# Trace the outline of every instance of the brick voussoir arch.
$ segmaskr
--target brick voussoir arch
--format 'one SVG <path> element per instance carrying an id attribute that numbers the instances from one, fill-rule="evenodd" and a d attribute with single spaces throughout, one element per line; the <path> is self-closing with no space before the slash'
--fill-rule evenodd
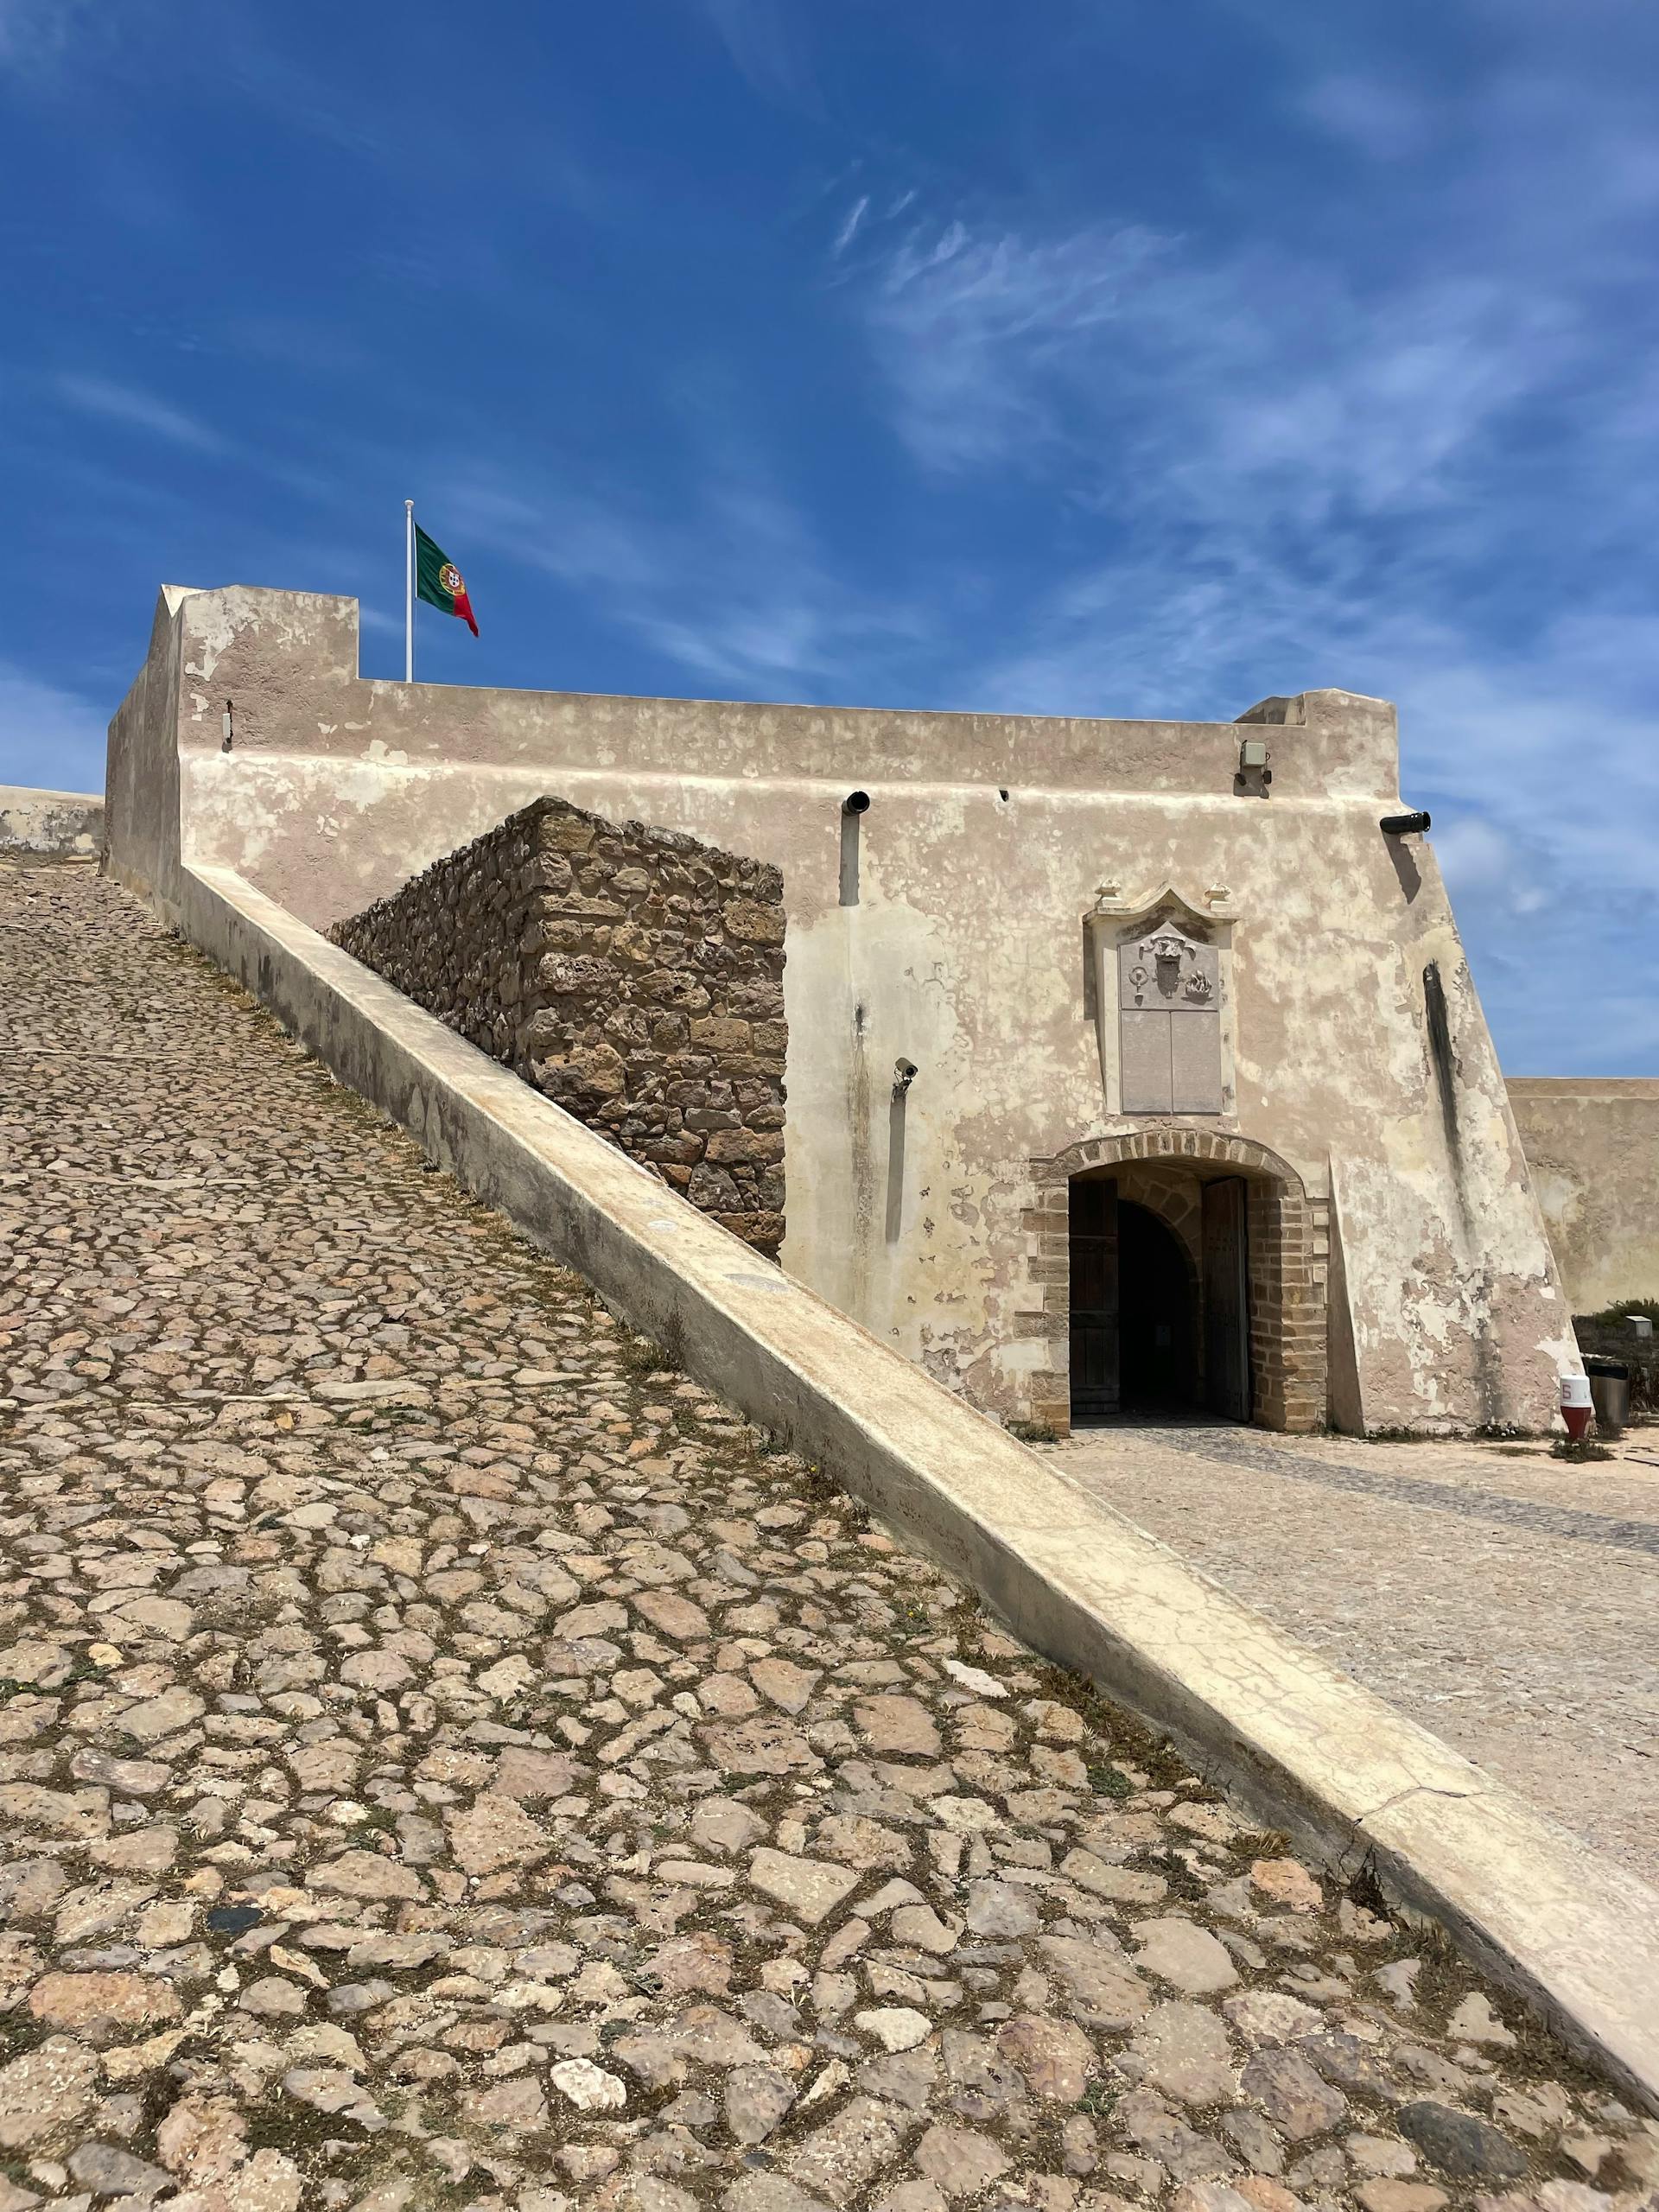
<path id="1" fill-rule="evenodd" d="M 1067 1194 L 1071 1178 L 1091 1170 L 1141 1161 L 1235 1173 L 1246 1179 L 1250 1285 L 1250 1356 L 1256 1422 L 1272 1427 L 1307 1431 L 1323 1426 L 1326 1407 L 1326 1209 L 1309 1198 L 1302 1176 L 1285 1158 L 1251 1137 L 1175 1124 L 1085 1138 L 1054 1156 L 1031 1161 L 1037 1199 L 1030 1223 L 1033 1231 L 1031 1333 L 1046 1338 L 1049 1363 L 1031 1375 L 1031 1415 L 1063 1431 L 1070 1427 L 1069 1329 L 1070 1275 Z"/>

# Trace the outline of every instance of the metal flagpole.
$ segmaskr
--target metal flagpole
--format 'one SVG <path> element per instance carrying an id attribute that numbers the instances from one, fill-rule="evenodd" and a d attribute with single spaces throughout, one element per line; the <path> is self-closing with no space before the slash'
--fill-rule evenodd
<path id="1" fill-rule="evenodd" d="M 405 626 L 406 639 L 405 662 L 405 681 L 412 683 L 414 655 L 413 637 L 414 583 L 415 575 L 415 529 L 413 500 L 405 499 L 406 526 Z"/>

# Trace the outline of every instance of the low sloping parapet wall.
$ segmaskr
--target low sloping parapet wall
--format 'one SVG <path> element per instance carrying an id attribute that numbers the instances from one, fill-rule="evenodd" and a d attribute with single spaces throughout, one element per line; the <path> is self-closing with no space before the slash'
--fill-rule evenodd
<path id="1" fill-rule="evenodd" d="M 330 929 L 328 938 L 644 1165 L 755 1249 L 775 1255 L 785 1234 L 784 886 L 779 870 L 679 833 L 632 821 L 615 824 L 556 798 L 543 798 L 424 871 L 399 892 Z"/>
<path id="2" fill-rule="evenodd" d="M 49 858 L 97 859 L 105 842 L 105 800 L 102 794 L 76 793 L 0 785 L 0 854 L 19 854 Z"/>
<path id="3" fill-rule="evenodd" d="M 187 935 L 255 995 L 344 1082 L 410 1131 L 431 1158 L 590 1284 L 700 1380 L 830 1471 L 886 1522 L 976 1590 L 1027 1645 L 1093 1681 L 1313 1854 L 1350 1873 L 1367 1866 L 1390 1898 L 1446 1926 L 1472 1955 L 1649 2107 L 1659 2111 L 1659 1897 L 1392 1709 L 1259 1618 L 824 1301 L 769 1266 L 644 1171 L 226 868 L 184 869 L 177 913 Z"/>
<path id="4" fill-rule="evenodd" d="M 1659 1299 L 1659 1078 L 1509 1078 L 1507 1092 L 1573 1314 L 1596 1314 L 1618 1300 Z"/>

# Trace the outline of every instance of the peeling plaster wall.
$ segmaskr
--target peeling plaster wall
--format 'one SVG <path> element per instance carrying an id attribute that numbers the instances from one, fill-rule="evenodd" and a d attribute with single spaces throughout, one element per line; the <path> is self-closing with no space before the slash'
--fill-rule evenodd
<path id="1" fill-rule="evenodd" d="M 117 869 L 168 898 L 169 855 L 232 868 L 319 929 L 358 911 L 547 791 L 605 816 L 654 823 L 780 866 L 788 909 L 789 1156 L 798 1162 L 783 1258 L 789 1270 L 982 1406 L 1020 1414 L 1052 1349 L 1020 1329 L 1033 1302 L 1033 1165 L 1084 1139 L 1145 1125 L 1106 1113 L 1098 1037 L 1084 995 L 1083 925 L 1103 883 L 1147 903 L 1173 885 L 1197 908 L 1224 887 L 1230 932 L 1236 1112 L 1193 1126 L 1243 1134 L 1283 1157 L 1319 1199 L 1338 1178 L 1354 1376 L 1344 1399 L 1357 1425 L 1451 1427 L 1552 1418 L 1560 1366 L 1577 1364 L 1558 1279 L 1490 1041 L 1432 853 L 1381 836 L 1377 816 L 1398 807 L 1395 719 L 1387 703 L 1332 691 L 1266 705 L 1274 781 L 1266 798 L 1239 792 L 1237 725 L 890 712 L 458 689 L 359 679 L 355 601 L 238 588 L 165 596 L 149 663 L 111 731 L 111 837 Z M 1457 1115 L 1452 1142 L 1427 1038 L 1421 970 L 1433 958 L 1445 982 Z M 860 902 L 839 903 L 841 799 L 856 787 L 872 795 L 860 829 Z M 902 1103 L 902 1184 L 896 1192 L 895 1065 L 918 1070 Z"/>
<path id="2" fill-rule="evenodd" d="M 104 801 L 100 795 L 63 792 L 25 786 L 0 785 L 0 854 L 92 860 L 99 856 L 103 843 Z"/>
<path id="3" fill-rule="evenodd" d="M 1511 1078 L 1507 1090 L 1573 1312 L 1587 1314 L 1630 1298 L 1659 1299 L 1659 1078 Z"/>

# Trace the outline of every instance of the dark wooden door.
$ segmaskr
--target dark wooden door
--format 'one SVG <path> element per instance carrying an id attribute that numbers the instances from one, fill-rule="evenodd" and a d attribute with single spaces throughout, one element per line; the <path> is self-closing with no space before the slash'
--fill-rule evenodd
<path id="1" fill-rule="evenodd" d="M 1224 1418 L 1248 1421 L 1251 1413 L 1249 1357 L 1246 1185 L 1241 1178 L 1228 1178 L 1207 1181 L 1202 1185 L 1202 1250 L 1206 1399 L 1211 1411 Z"/>
<path id="2" fill-rule="evenodd" d="M 1084 1423 L 1113 1415 L 1120 1411 L 1117 1185 L 1113 1179 L 1073 1179 L 1069 1185 L 1071 1401 L 1073 1423 Z"/>

